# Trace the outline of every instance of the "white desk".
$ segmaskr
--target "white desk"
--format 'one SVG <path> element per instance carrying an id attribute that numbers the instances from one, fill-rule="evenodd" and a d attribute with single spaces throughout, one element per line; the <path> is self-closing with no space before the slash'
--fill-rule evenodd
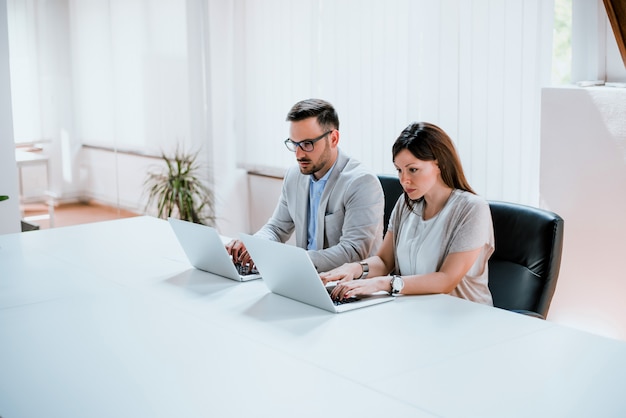
<path id="1" fill-rule="evenodd" d="M 238 283 L 190 268 L 167 222 L 147 216 L 128 219 L 0 236 L 0 417 L 62 416 L 67 417 L 225 417 L 271 416 L 300 417 L 340 416 L 361 417 L 527 417 L 626 416 L 626 344 L 531 318 L 442 295 L 399 298 L 393 302 L 341 314 L 333 314 L 268 293 L 263 281 Z M 392 357 L 400 357 L 400 363 L 392 364 Z"/>

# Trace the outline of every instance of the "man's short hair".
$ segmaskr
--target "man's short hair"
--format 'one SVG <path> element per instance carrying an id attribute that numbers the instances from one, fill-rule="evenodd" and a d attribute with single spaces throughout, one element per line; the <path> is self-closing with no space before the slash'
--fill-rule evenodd
<path id="1" fill-rule="evenodd" d="M 288 113 L 286 120 L 291 122 L 300 121 L 312 117 L 316 117 L 318 124 L 324 129 L 339 129 L 339 121 L 337 113 L 334 108 L 329 102 L 319 99 L 306 99 L 295 104 Z"/>

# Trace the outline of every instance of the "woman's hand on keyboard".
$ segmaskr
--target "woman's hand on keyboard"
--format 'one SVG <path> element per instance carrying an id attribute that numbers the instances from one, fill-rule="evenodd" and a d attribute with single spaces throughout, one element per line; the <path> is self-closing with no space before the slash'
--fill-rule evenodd
<path id="1" fill-rule="evenodd" d="M 383 290 L 387 291 L 390 287 L 390 284 L 389 284 L 391 277 L 387 276 L 378 277 L 364 280 L 355 280 L 344 282 L 339 282 L 331 292 L 331 298 L 334 300 L 340 300 L 358 296 L 369 295 Z"/>

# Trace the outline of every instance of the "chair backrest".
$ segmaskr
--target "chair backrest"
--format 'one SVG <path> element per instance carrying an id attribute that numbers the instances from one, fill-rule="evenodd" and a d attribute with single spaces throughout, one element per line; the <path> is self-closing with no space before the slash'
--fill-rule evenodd
<path id="1" fill-rule="evenodd" d="M 386 233 L 390 216 L 393 209 L 400 195 L 403 195 L 403 189 L 397 176 L 393 175 L 379 174 L 378 177 L 383 189 L 385 201 L 384 210 L 384 221 L 383 236 Z"/>
<path id="2" fill-rule="evenodd" d="M 552 212 L 519 204 L 495 201 L 489 201 L 495 234 L 495 251 L 489 261 L 489 287 L 493 296 L 494 306 L 546 318 L 555 290 L 560 268 L 563 241 L 564 221 L 560 216 Z"/>

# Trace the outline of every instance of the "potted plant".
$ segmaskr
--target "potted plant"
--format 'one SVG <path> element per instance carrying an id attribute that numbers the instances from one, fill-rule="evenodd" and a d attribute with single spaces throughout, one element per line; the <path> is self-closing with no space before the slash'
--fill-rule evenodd
<path id="1" fill-rule="evenodd" d="M 156 203 L 157 217 L 165 219 L 174 215 L 183 220 L 201 224 L 213 224 L 214 218 L 214 193 L 200 178 L 200 171 L 202 167 L 197 161 L 199 152 L 187 152 L 177 147 L 173 155 L 166 155 L 163 151 L 160 156 L 166 165 L 148 172 L 144 185 L 148 194 L 146 209 Z"/>

